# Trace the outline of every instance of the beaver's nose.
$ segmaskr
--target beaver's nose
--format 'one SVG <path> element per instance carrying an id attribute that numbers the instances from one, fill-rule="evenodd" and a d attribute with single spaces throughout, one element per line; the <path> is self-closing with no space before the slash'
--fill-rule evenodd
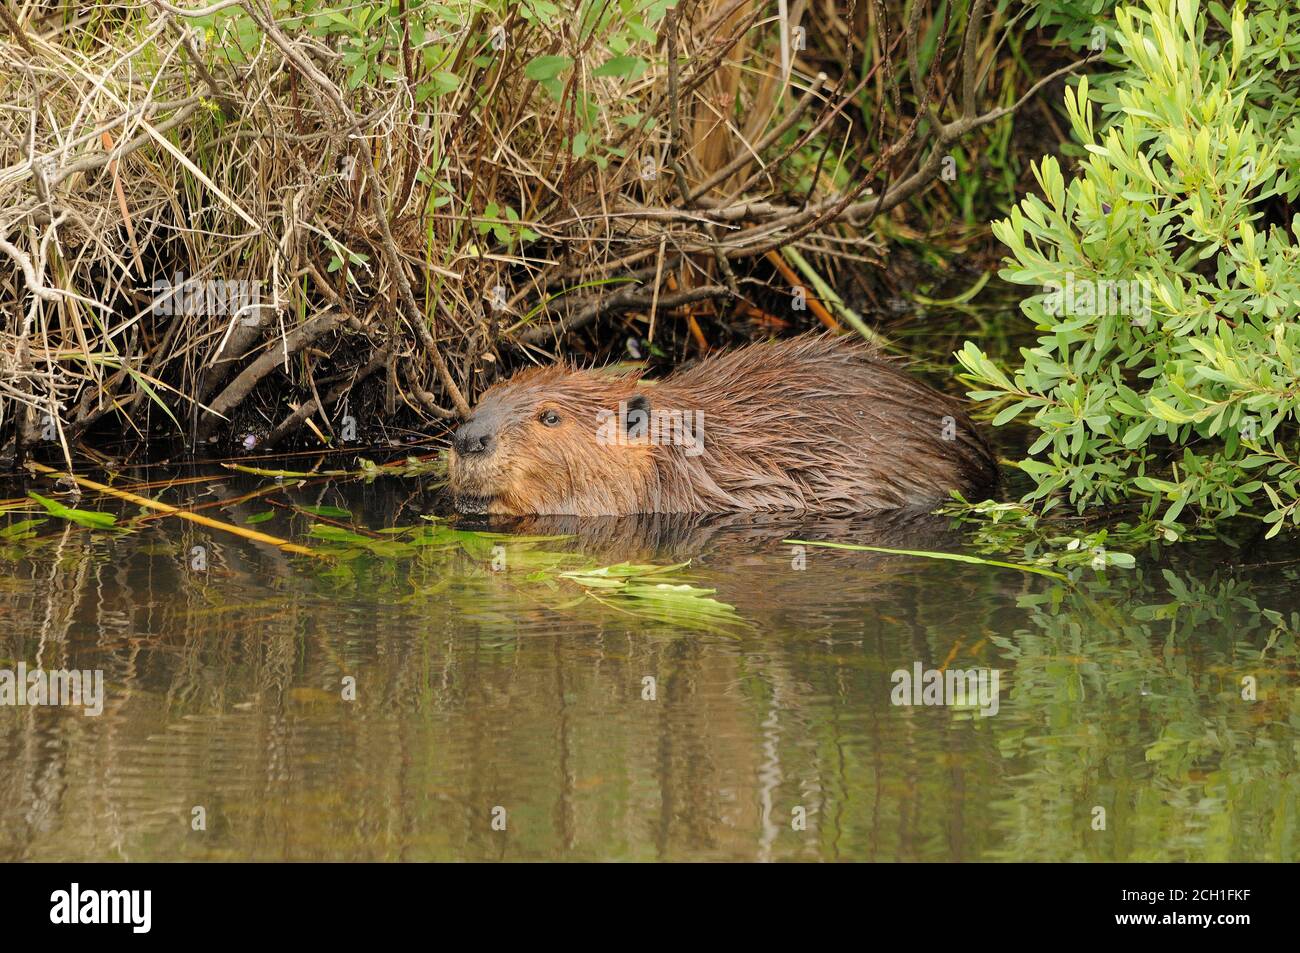
<path id="1" fill-rule="evenodd" d="M 491 428 L 483 423 L 471 419 L 456 430 L 453 436 L 453 444 L 458 454 L 465 456 L 486 452 L 491 448 L 493 441 L 493 434 Z"/>

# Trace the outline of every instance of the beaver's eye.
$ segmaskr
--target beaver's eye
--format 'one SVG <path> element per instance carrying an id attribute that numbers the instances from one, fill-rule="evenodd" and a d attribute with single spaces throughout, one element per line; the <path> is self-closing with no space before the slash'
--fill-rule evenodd
<path id="1" fill-rule="evenodd" d="M 558 425 L 560 421 L 560 417 L 558 413 L 553 410 L 547 410 L 542 412 L 539 418 L 544 425 L 551 427 Z"/>

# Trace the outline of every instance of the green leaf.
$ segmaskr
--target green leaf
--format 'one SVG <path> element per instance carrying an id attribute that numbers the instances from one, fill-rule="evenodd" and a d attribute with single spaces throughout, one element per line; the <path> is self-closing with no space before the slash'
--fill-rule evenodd
<path id="1" fill-rule="evenodd" d="M 53 516 L 58 517 L 88 528 L 101 529 L 113 526 L 116 522 L 116 518 L 110 514 L 102 513 L 71 508 L 57 501 L 42 496 L 29 490 L 28 496 L 40 504 Z"/>
<path id="2" fill-rule="evenodd" d="M 16 541 L 32 538 L 36 534 L 32 531 L 37 527 L 49 521 L 42 519 L 29 519 L 14 523 L 0 530 L 0 539 Z"/>
<path id="3" fill-rule="evenodd" d="M 554 79 L 572 64 L 572 58 L 559 55 L 543 55 L 535 58 L 526 65 L 524 71 L 526 78 L 534 81 L 543 82 Z"/>
<path id="4" fill-rule="evenodd" d="M 334 506 L 325 505 L 313 506 L 308 506 L 305 505 L 296 507 L 301 511 L 313 515 L 331 518 L 346 519 L 351 519 L 352 514 L 349 510 Z"/>
<path id="5" fill-rule="evenodd" d="M 612 58 L 591 72 L 593 77 L 609 77 L 629 79 L 634 79 L 640 76 L 648 67 L 648 63 L 640 57 L 623 55 Z"/>

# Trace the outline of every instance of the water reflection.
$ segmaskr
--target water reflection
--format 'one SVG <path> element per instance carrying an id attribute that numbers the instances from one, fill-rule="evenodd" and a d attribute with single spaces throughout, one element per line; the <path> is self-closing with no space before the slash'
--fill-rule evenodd
<path id="1" fill-rule="evenodd" d="M 962 541 L 945 520 L 900 513 L 880 521 L 654 520 L 581 524 L 535 520 L 491 529 L 566 540 L 504 545 L 504 571 L 493 571 L 491 546 L 429 547 L 399 559 L 360 550 L 344 559 L 314 561 L 168 519 L 148 519 L 119 534 L 46 523 L 38 540 L 0 547 L 0 667 L 102 668 L 109 694 L 101 718 L 52 707 L 0 707 L 0 859 L 679 859 L 870 860 L 1087 859 L 1294 860 L 1300 843 L 1296 572 L 1284 543 L 1253 558 L 1283 563 L 1255 571 L 1216 565 L 1223 551 L 1192 552 L 1185 564 L 1084 576 L 1072 586 L 1000 569 L 888 555 L 794 548 L 784 538 L 835 539 L 894 548 L 956 550 Z M 420 523 L 429 503 L 416 486 L 398 481 L 269 488 L 261 481 L 225 481 L 172 492 L 235 524 L 274 511 L 257 529 L 298 539 L 320 519 L 371 531 Z M 744 625 L 703 632 L 594 601 L 552 570 L 585 558 L 593 563 L 693 561 L 680 580 L 715 590 Z M 891 673 L 920 662 L 924 668 L 1000 668 L 1003 688 L 999 714 L 984 719 L 963 708 L 891 706 Z M 335 520 L 288 509 L 289 504 L 351 514 Z M 1255 679 L 1255 701 L 1242 699 L 1244 678 Z M 494 809 L 504 809 L 505 830 L 493 830 Z"/>

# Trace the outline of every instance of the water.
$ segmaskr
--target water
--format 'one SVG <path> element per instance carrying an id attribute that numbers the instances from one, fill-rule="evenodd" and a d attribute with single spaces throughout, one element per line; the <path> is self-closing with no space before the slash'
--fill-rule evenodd
<path id="1" fill-rule="evenodd" d="M 91 530 L 52 518 L 28 541 L 0 543 L 0 668 L 102 669 L 107 700 L 99 718 L 70 707 L 0 707 L 0 859 L 7 860 L 1116 860 L 1295 860 L 1300 852 L 1300 690 L 1296 671 L 1297 575 L 1294 540 L 1238 551 L 1220 543 L 1183 546 L 1128 570 L 1084 571 L 1074 584 L 991 566 L 791 546 L 783 538 L 828 539 L 907 549 L 961 550 L 966 540 L 944 520 L 918 516 L 789 525 L 771 522 L 523 524 L 516 533 L 577 532 L 568 541 L 516 541 L 456 532 L 422 517 L 429 504 L 418 480 L 314 481 L 297 488 L 208 468 L 215 479 L 141 491 L 237 525 L 264 512 L 275 516 L 249 527 L 337 553 L 330 560 L 297 555 L 88 494 L 76 506 L 117 514 L 121 530 Z M 894 671 L 926 668 L 999 670 L 998 710 L 891 704 Z M 568 569 L 692 560 L 662 580 L 694 590 L 664 590 L 640 576 L 637 596 L 559 575 Z M 337 526 L 331 539 L 307 535 L 313 522 Z M 1245 677 L 1255 679 L 1255 701 L 1243 699 Z M 420 536 L 377 533 L 417 525 Z M 0 526 L 33 515 L 11 509 Z"/>

